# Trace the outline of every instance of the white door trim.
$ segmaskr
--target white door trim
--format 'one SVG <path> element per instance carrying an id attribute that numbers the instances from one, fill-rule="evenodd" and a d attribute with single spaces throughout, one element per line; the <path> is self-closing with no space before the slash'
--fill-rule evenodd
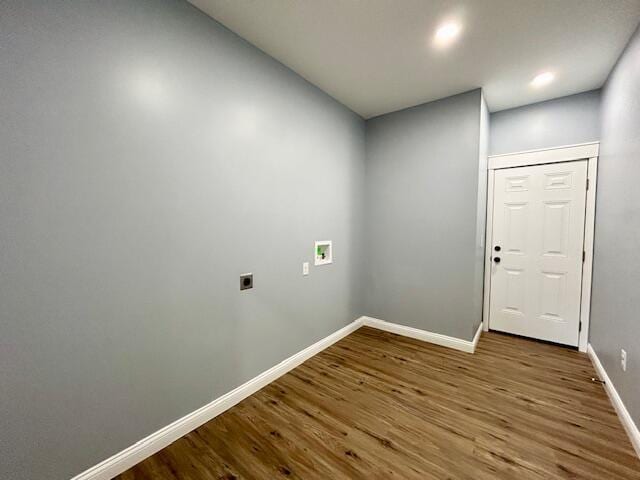
<path id="1" fill-rule="evenodd" d="M 509 154 L 494 155 L 488 157 L 488 170 L 525 166 L 589 159 L 599 155 L 599 142 L 589 143 L 558 147 L 547 149 L 533 150 L 513 153 Z"/>
<path id="2" fill-rule="evenodd" d="M 495 170 L 505 168 L 582 160 L 588 160 L 588 176 L 589 188 L 586 193 L 586 201 L 584 243 L 585 259 L 583 265 L 581 306 L 580 316 L 581 328 L 578 347 L 581 352 L 586 352 L 588 343 L 593 257 L 593 246 L 597 175 L 597 163 L 599 151 L 599 142 L 591 143 L 499 155 L 488 156 L 488 178 L 485 256 L 485 281 L 483 311 L 483 329 L 488 332 L 490 325 L 489 305 L 491 285 L 491 260 L 492 250 L 493 204 Z"/>
<path id="3" fill-rule="evenodd" d="M 488 175 L 487 201 L 486 226 L 485 234 L 486 236 L 485 243 L 484 288 L 483 311 L 483 319 L 482 323 L 484 331 L 489 331 L 489 323 L 491 279 L 492 263 L 491 259 L 492 255 L 493 237 L 492 224 L 493 226 L 493 206 L 495 173 L 494 169 L 489 168 Z"/>

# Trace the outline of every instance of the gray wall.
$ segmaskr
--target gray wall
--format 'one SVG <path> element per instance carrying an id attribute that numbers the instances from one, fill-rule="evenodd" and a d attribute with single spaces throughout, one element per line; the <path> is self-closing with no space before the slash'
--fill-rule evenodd
<path id="1" fill-rule="evenodd" d="M 375 118 L 367 121 L 366 211 L 365 232 L 366 257 L 365 310 L 367 315 L 400 324 L 465 339 L 471 339 L 473 328 L 480 320 L 482 303 L 477 301 L 478 289 L 476 285 L 478 209 L 481 97 L 481 90 L 470 92 Z"/>
<path id="2" fill-rule="evenodd" d="M 476 207 L 476 229 L 474 271 L 474 292 L 473 296 L 474 302 L 474 312 L 480 312 L 480 314 L 473 313 L 474 322 L 472 329 L 472 335 L 475 334 L 482 320 L 484 285 L 485 243 L 486 239 L 486 213 L 487 209 L 488 163 L 488 152 L 490 137 L 490 114 L 483 94 L 480 103 L 479 134 L 478 183 Z"/>
<path id="3" fill-rule="evenodd" d="M 517 108 L 491 113 L 490 151 L 491 155 L 596 141 L 600 140 L 600 89 Z"/>
<path id="4" fill-rule="evenodd" d="M 610 76 L 603 90 L 602 115 L 602 133 L 598 171 L 598 180 L 590 341 L 636 424 L 640 425 L 640 254 L 640 189 L 637 184 L 640 177 L 640 31 L 637 31 Z M 623 372 L 620 365 L 620 348 L 628 350 L 627 371 Z"/>
<path id="5" fill-rule="evenodd" d="M 0 329 L 0 476 L 10 480 L 65 479 L 84 470 L 224 393 L 362 315 L 357 267 L 364 178 L 364 120 L 183 1 L 3 1 L 0 19 Z M 313 268 L 309 277 L 301 276 L 302 261 L 312 261 L 313 241 L 332 238 L 335 250 L 334 265 Z M 238 274 L 253 271 L 257 288 L 240 294 Z"/>

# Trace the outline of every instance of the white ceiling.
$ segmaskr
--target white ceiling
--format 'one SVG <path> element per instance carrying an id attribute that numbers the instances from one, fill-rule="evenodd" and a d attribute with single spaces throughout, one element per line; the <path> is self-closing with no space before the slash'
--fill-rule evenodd
<path id="1" fill-rule="evenodd" d="M 353 110 L 366 118 L 482 87 L 491 112 L 601 87 L 615 62 L 640 20 L 640 0 L 287 0 L 189 0 L 196 6 Z M 454 44 L 443 51 L 433 47 L 432 37 L 439 24 L 452 18 L 463 24 L 462 34 Z M 535 89 L 528 84 L 536 74 L 546 69 L 556 72 L 556 80 L 545 88 Z"/>

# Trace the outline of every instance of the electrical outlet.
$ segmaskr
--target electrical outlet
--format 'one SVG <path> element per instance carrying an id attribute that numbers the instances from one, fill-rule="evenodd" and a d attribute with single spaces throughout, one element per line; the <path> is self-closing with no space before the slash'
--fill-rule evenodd
<path id="1" fill-rule="evenodd" d="M 302 273 L 304 276 L 309 275 L 309 262 L 304 262 L 303 264 Z"/>
<path id="2" fill-rule="evenodd" d="M 240 290 L 243 290 L 252 289 L 254 285 L 253 282 L 253 274 L 251 273 L 245 273 L 247 274 L 242 274 L 240 277 Z"/>
<path id="3" fill-rule="evenodd" d="M 621 366 L 623 371 L 626 371 L 627 363 L 627 352 L 623 349 L 621 349 Z"/>

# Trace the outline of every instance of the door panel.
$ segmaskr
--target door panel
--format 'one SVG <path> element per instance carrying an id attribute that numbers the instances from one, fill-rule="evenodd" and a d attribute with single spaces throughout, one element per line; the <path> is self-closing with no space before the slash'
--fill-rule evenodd
<path id="1" fill-rule="evenodd" d="M 572 162 L 495 170 L 494 182 L 493 251 L 490 304 L 490 328 L 497 330 L 574 346 L 578 346 L 581 291 L 587 168 L 587 160 Z"/>
<path id="2" fill-rule="evenodd" d="M 527 203 L 509 203 L 504 205 L 505 211 L 505 236 L 506 234 L 505 245 L 509 254 L 526 254 L 528 218 L 529 212 Z"/>
<path id="3" fill-rule="evenodd" d="M 571 207 L 570 202 L 564 201 L 553 201 L 549 202 L 543 202 L 543 226 L 542 230 L 543 240 L 543 246 L 542 255 L 547 256 L 559 256 L 566 257 L 567 255 L 569 232 L 569 211 Z"/>

